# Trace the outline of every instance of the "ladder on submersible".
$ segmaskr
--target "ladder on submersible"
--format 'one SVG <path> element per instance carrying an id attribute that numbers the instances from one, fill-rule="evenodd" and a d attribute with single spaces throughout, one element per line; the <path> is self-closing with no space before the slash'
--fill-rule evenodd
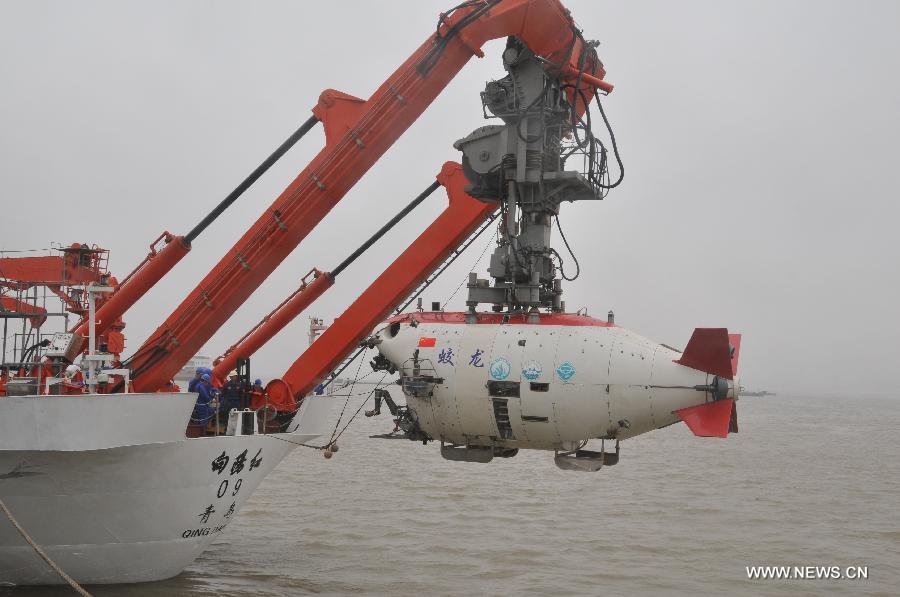
<path id="1" fill-rule="evenodd" d="M 500 211 L 496 210 L 457 248 L 417 287 L 406 301 L 394 310 L 394 314 L 400 314 L 416 299 L 472 244 L 489 228 L 499 215 Z M 327 387 L 367 349 L 363 346 L 352 353 L 341 362 L 320 386 L 323 391 Z"/>

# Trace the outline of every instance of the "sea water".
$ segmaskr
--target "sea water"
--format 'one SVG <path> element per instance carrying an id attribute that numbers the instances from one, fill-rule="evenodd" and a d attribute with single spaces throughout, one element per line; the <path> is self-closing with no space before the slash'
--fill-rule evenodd
<path id="1" fill-rule="evenodd" d="M 321 452 L 298 447 L 268 478 L 220 538 L 181 575 L 168 581 L 138 585 L 88 587 L 97 596 L 233 595 L 731 595 L 900 594 L 900 398 L 827 397 L 775 396 L 742 398 L 738 404 L 740 432 L 725 439 L 693 437 L 682 423 L 622 443 L 620 463 L 595 473 L 564 471 L 554 467 L 552 452 L 527 451 L 486 464 L 443 461 L 437 445 L 368 437 L 392 429 L 389 414 L 369 419 L 359 416 L 339 440 L 340 451 L 327 461 Z M 868 579 L 748 579 L 747 566 L 765 566 L 865 568 Z M 0 595 L 69 595 L 70 588 L 0 589 Z M 343 420 L 357 408 L 353 397 Z M 335 416 L 344 402 L 337 399 Z"/>

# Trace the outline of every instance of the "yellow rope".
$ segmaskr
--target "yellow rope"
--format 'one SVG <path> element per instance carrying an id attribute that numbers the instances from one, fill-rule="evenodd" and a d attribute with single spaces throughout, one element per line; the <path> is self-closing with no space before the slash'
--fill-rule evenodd
<path id="1" fill-rule="evenodd" d="M 39 547 L 25 530 L 14 517 L 1 498 L 0 501 L 0 507 L 6 516 L 20 534 L 43 560 L 62 578 L 77 592 L 84 597 L 91 597 L 90 593 L 85 590 L 73 579 L 69 576 L 51 560 L 47 554 Z"/>

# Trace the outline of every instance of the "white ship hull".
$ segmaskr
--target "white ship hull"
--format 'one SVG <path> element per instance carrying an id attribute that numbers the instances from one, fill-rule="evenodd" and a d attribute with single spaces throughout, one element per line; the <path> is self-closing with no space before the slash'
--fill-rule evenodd
<path id="1" fill-rule="evenodd" d="M 152 395 L 0 398 L 0 497 L 27 532 L 64 571 L 84 584 L 141 582 L 165 579 L 179 574 L 224 530 L 263 479 L 298 444 L 315 439 L 328 407 L 318 400 L 303 404 L 292 433 L 225 436 L 185 439 L 184 429 L 193 404 L 194 394 L 162 396 Z M 6 520 L 0 520 L 0 585 L 60 584 L 61 580 Z M 57 434 L 45 435 L 28 425 L 27 409 L 44 409 L 34 422 L 55 422 Z M 91 427 L 83 415 L 93 407 L 79 408 L 78 401 L 98 407 L 95 413 L 105 422 Z M 142 436 L 142 443 L 121 445 L 129 437 Z M 159 442 L 148 436 L 147 428 L 156 428 Z M 9 433 L 23 435 L 18 442 Z M 133 415 L 141 411 L 145 420 Z"/>

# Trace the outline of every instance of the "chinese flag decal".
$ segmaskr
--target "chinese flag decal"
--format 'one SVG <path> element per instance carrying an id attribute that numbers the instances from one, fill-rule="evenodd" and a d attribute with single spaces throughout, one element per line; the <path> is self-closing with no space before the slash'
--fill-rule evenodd
<path id="1" fill-rule="evenodd" d="M 425 347 L 435 347 L 436 343 L 436 338 L 432 337 L 421 337 L 418 343 L 418 347 L 422 348 Z"/>

